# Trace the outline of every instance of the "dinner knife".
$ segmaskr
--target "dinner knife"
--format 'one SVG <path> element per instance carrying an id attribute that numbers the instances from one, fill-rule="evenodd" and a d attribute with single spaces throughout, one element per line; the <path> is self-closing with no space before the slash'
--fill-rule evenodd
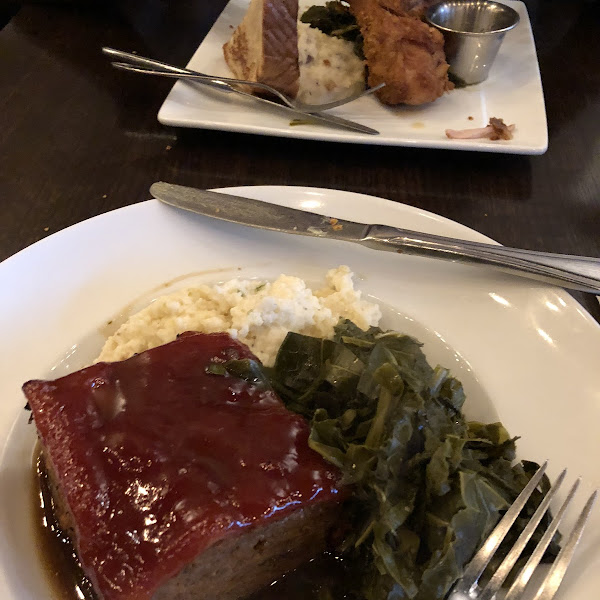
<path id="1" fill-rule="evenodd" d="M 598 294 L 600 290 L 600 259 L 519 249 L 446 237 L 384 225 L 359 223 L 220 192 L 209 191 L 156 181 L 149 190 L 155 198 L 167 204 L 206 216 L 242 225 L 281 232 L 357 243 L 370 248 L 405 254 L 450 260 L 456 262 L 484 265 L 567 288 Z"/>
<path id="2" fill-rule="evenodd" d="M 198 83 L 202 84 L 225 93 L 233 93 L 293 114 L 300 121 L 306 121 L 335 126 L 349 130 L 371 135 L 378 135 L 379 131 L 353 121 L 330 114 L 306 112 L 289 107 L 264 97 L 255 95 L 212 77 L 212 81 L 199 80 Z M 195 75 L 201 78 L 205 75 L 194 71 L 177 67 L 156 60 L 138 56 L 137 55 L 108 47 L 102 47 L 102 53 L 112 58 L 128 60 L 131 64 L 112 63 L 118 68 L 146 74 L 153 72 L 158 75 L 168 75 L 176 78 L 179 75 Z"/>

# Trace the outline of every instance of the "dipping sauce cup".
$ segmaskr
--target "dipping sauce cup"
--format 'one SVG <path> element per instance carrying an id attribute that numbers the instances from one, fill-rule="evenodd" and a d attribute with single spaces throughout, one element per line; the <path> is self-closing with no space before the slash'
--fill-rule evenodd
<path id="1" fill-rule="evenodd" d="M 441 31 L 445 39 L 445 51 L 450 73 L 458 85 L 469 85 L 479 83 L 487 79 L 491 67 L 497 54 L 506 32 L 517 26 L 519 22 L 519 15 L 515 10 L 501 3 L 487 0 L 448 0 L 430 7 L 426 16 L 429 24 Z"/>

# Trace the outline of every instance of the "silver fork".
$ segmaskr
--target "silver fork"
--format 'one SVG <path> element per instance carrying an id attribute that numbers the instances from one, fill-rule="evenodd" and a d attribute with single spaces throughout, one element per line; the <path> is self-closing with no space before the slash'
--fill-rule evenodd
<path id="1" fill-rule="evenodd" d="M 350 103 L 361 97 L 369 95 L 382 88 L 384 83 L 366 90 L 352 94 L 340 100 L 319 104 L 309 104 L 289 97 L 270 85 L 262 83 L 226 77 L 213 76 L 181 68 L 151 59 L 111 48 L 105 47 L 102 50 L 105 55 L 121 60 L 111 62 L 113 66 L 119 69 L 133 72 L 174 78 L 200 81 L 226 92 L 232 92 L 230 85 L 244 85 L 265 91 L 278 98 L 289 107 L 299 111 L 313 113 L 321 112 Z"/>
<path id="2" fill-rule="evenodd" d="M 499 590 L 540 522 L 554 496 L 565 478 L 566 468 L 561 474 L 543 499 L 538 508 L 501 564 L 484 587 L 479 587 L 478 583 L 487 565 L 540 481 L 547 467 L 547 461 L 535 474 L 509 509 L 466 568 L 462 578 L 456 583 L 446 600 L 491 600 Z M 572 559 L 575 548 L 580 538 L 597 495 L 597 489 L 589 497 L 568 539 L 564 544 L 543 582 L 537 590 L 534 600 L 552 600 Z M 577 479 L 555 517 L 505 596 L 503 600 L 517 600 L 523 597 L 524 590 L 554 535 L 581 481 Z"/>

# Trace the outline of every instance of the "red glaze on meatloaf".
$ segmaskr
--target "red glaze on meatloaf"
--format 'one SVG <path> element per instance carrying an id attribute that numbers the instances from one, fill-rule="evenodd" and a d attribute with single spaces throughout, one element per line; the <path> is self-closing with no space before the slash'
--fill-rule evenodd
<path id="1" fill-rule="evenodd" d="M 207 548 L 242 529 L 284 517 L 296 510 L 338 497 L 338 474 L 307 446 L 308 426 L 302 418 L 288 411 L 274 392 L 234 378 L 208 374 L 205 369 L 211 362 L 237 358 L 255 358 L 247 347 L 224 334 L 193 334 L 119 362 L 97 364 L 55 381 L 31 381 L 23 385 L 43 446 L 75 525 L 75 545 L 84 570 L 104 600 L 148 599 L 159 587 Z"/>

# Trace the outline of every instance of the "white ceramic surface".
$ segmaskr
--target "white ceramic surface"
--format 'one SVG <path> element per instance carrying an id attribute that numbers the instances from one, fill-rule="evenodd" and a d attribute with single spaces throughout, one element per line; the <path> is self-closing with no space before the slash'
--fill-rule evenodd
<path id="1" fill-rule="evenodd" d="M 273 277 L 285 271 L 318 283 L 328 268 L 347 263 L 354 271 L 358 288 L 385 305 L 384 325 L 419 336 L 430 361 L 447 365 L 464 381 L 468 397 L 465 409 L 470 417 L 493 420 L 499 417 L 514 435 L 520 435 L 520 455 L 539 461 L 549 458 L 551 477 L 566 465 L 572 476 L 582 475 L 584 493 L 600 485 L 598 425 L 600 421 L 600 371 L 596 366 L 600 350 L 600 326 L 563 290 L 480 268 L 369 250 L 354 245 L 256 230 L 211 220 L 150 201 L 95 217 L 41 241 L 0 264 L 0 441 L 0 597 L 4 600 L 40 600 L 52 597 L 36 554 L 30 516 L 31 484 L 30 462 L 35 436 L 25 414 L 20 387 L 27 379 L 59 375 L 88 364 L 99 352 L 110 320 L 145 304 L 168 288 L 195 281 L 218 282 L 235 276 Z M 362 222 L 377 222 L 474 240 L 486 240 L 482 235 L 436 215 L 377 198 L 339 191 L 274 186 L 230 189 L 234 193 Z M 596 599 L 600 583 L 600 510 L 598 506 L 559 598 Z M 583 492 L 576 506 L 583 504 Z"/>
<path id="2" fill-rule="evenodd" d="M 483 83 L 455 90 L 430 104 L 418 107 L 386 107 L 371 97 L 362 98 L 346 106 L 331 110 L 333 114 L 356 121 L 380 131 L 378 137 L 317 125 L 290 125 L 289 113 L 261 105 L 249 99 L 219 92 L 188 82 L 177 82 L 159 111 L 159 121 L 168 125 L 224 130 L 266 135 L 351 143 L 437 148 L 523 154 L 541 154 L 547 150 L 548 138 L 544 100 L 534 41 L 526 8 L 522 1 L 505 0 L 520 14 L 521 21 L 517 28 L 507 34 L 487 80 Z M 222 54 L 222 47 L 245 14 L 249 0 L 231 0 L 187 65 L 190 69 L 214 75 L 231 76 Z M 445 135 L 445 129 L 460 129 L 486 126 L 490 117 L 503 118 L 506 123 L 516 125 L 515 137 L 509 141 L 469 140 L 450 140 Z"/>

